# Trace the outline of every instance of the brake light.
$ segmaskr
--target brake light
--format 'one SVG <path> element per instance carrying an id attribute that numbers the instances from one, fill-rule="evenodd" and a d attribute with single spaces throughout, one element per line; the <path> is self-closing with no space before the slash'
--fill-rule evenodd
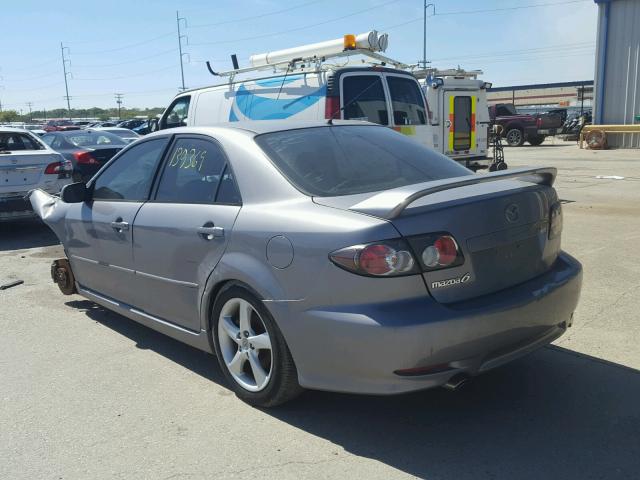
<path id="1" fill-rule="evenodd" d="M 326 96 L 325 99 L 325 118 L 328 119 L 332 118 L 335 119 L 340 118 L 340 96 Z"/>
<path id="2" fill-rule="evenodd" d="M 50 175 L 55 174 L 59 174 L 62 170 L 63 165 L 62 162 L 53 162 L 55 163 L 50 163 L 45 169 L 44 173 Z"/>
<path id="3" fill-rule="evenodd" d="M 392 240 L 348 247 L 332 252 L 329 256 L 332 262 L 338 266 L 357 274 L 369 276 L 393 276 L 414 274 L 419 273 L 413 256 L 407 244 L 402 240 Z"/>
<path id="4" fill-rule="evenodd" d="M 556 238 L 560 236 L 563 228 L 563 219 L 562 210 L 560 202 L 556 202 L 550 209 L 550 217 L 548 238 L 552 239 Z"/>
<path id="5" fill-rule="evenodd" d="M 426 267 L 431 268 L 451 266 L 456 260 L 458 256 L 458 246 L 452 236 L 444 235 L 435 240 L 432 245 L 427 246 L 422 253 L 422 260 Z"/>
<path id="6" fill-rule="evenodd" d="M 65 178 L 71 175 L 73 168 L 71 162 L 67 160 L 62 160 L 64 161 L 50 163 L 45 169 L 44 173 L 48 175 L 57 175 L 61 178 Z"/>
<path id="7" fill-rule="evenodd" d="M 78 164 L 87 165 L 95 165 L 99 164 L 98 160 L 97 160 L 92 156 L 90 152 L 77 152 L 73 153 L 73 155 L 76 160 Z"/>
<path id="8" fill-rule="evenodd" d="M 538 117 L 536 121 L 536 124 L 537 128 L 541 128 L 542 124 L 542 118 L 540 117 Z"/>

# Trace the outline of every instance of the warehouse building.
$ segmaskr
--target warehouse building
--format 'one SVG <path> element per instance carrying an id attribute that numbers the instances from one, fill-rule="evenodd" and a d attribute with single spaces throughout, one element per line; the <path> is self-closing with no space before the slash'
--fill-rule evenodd
<path id="1" fill-rule="evenodd" d="M 588 80 L 580 81 L 556 83 L 522 85 L 491 88 L 487 90 L 487 100 L 490 105 L 498 103 L 511 103 L 520 109 L 524 107 L 539 107 L 543 109 L 547 107 L 569 107 L 589 109 L 592 107 L 593 89 L 593 80 Z"/>
<path id="2" fill-rule="evenodd" d="M 640 123 L 640 0 L 594 0 L 599 9 L 598 18 L 596 52 L 595 80 L 594 124 L 612 125 Z M 640 148 L 640 133 L 627 133 L 623 134 L 608 134 L 608 144 L 615 147 Z"/>

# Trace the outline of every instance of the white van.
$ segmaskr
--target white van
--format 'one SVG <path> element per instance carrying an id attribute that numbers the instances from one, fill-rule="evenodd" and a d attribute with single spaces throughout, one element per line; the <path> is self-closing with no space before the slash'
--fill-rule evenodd
<path id="1" fill-rule="evenodd" d="M 430 101 L 426 101 L 419 82 L 413 74 L 401 68 L 392 68 L 388 66 L 407 66 L 379 54 L 376 45 L 383 44 L 386 48 L 386 36 L 379 37 L 374 31 L 352 37 L 356 39 L 367 38 L 365 46 L 353 44 L 354 48 L 348 50 L 346 35 L 343 48 L 341 39 L 335 53 L 331 54 L 330 45 L 336 44 L 337 40 L 287 50 L 252 56 L 250 61 L 258 66 L 214 74 L 229 77 L 229 82 L 220 85 L 184 91 L 177 95 L 159 119 L 158 128 L 163 129 L 181 126 L 203 126 L 215 123 L 254 120 L 291 119 L 307 120 L 330 119 L 357 119 L 385 125 L 413 138 L 431 148 L 456 158 L 456 153 L 468 166 L 467 153 L 455 151 L 445 152 L 446 138 L 439 122 L 433 122 L 434 113 L 438 119 L 438 113 L 430 110 Z M 380 62 L 372 65 L 361 66 L 328 64 L 327 59 L 357 54 L 364 55 Z M 239 74 L 266 69 L 273 71 L 270 76 L 245 80 L 234 80 Z M 484 135 L 470 139 L 484 142 L 482 153 L 486 154 L 486 128 Z M 278 59 L 278 63 L 268 63 L 270 58 Z M 290 52 L 297 57 L 285 60 Z"/>

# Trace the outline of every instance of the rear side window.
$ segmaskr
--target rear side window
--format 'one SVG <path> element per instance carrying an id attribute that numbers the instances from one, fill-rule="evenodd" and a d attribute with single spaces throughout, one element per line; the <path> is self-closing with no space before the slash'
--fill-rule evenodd
<path id="1" fill-rule="evenodd" d="M 378 191 L 434 180 L 467 175 L 471 172 L 448 158 L 390 129 L 370 126 L 327 126 L 269 133 L 257 136 L 255 140 L 285 177 L 302 192 L 314 196 L 336 196 Z"/>
<path id="2" fill-rule="evenodd" d="M 39 150 L 43 149 L 43 146 L 26 134 L 16 133 L 0 133 L 0 150 L 9 151 Z"/>
<path id="3" fill-rule="evenodd" d="M 426 125 L 426 117 L 425 104 L 417 82 L 411 78 L 392 76 L 386 76 L 391 98 L 393 111 L 394 125 Z"/>
<path id="4" fill-rule="evenodd" d="M 148 199 L 150 188 L 159 162 L 167 142 L 168 138 L 158 138 L 141 143 L 130 148 L 117 158 L 102 171 L 94 183 L 92 199 L 99 200 L 144 201 Z"/>
<path id="5" fill-rule="evenodd" d="M 166 161 L 156 194 L 156 201 L 163 202 L 197 204 L 213 204 L 216 200 L 216 196 L 226 164 L 226 157 L 222 149 L 218 144 L 208 140 L 193 138 L 179 138 L 175 143 Z M 233 177 L 229 176 L 223 183 L 233 181 Z"/>
<path id="6" fill-rule="evenodd" d="M 342 80 L 343 110 L 344 119 L 360 120 L 367 121 L 384 125 L 388 125 L 388 115 L 384 90 L 381 77 L 378 75 L 356 75 L 354 76 L 344 76 Z"/>

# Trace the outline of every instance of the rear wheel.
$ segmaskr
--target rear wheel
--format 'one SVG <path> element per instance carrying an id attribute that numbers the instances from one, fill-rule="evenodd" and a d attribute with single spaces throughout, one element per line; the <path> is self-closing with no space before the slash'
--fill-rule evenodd
<path id="1" fill-rule="evenodd" d="M 211 319 L 213 339 L 219 363 L 226 377 L 237 396 L 251 405 L 263 407 L 272 407 L 283 403 L 297 396 L 302 390 L 297 381 L 297 372 L 290 352 L 282 335 L 269 312 L 259 299 L 246 289 L 235 284 L 222 290 L 218 296 Z"/>
<path id="2" fill-rule="evenodd" d="M 537 135 L 529 137 L 527 141 L 533 146 L 537 146 L 541 145 L 544 141 L 546 137 L 543 135 Z"/>
<path id="3" fill-rule="evenodd" d="M 522 146 L 525 140 L 524 135 L 521 129 L 515 128 L 511 128 L 513 129 L 508 130 L 505 136 L 506 141 L 508 145 L 513 147 Z"/>

